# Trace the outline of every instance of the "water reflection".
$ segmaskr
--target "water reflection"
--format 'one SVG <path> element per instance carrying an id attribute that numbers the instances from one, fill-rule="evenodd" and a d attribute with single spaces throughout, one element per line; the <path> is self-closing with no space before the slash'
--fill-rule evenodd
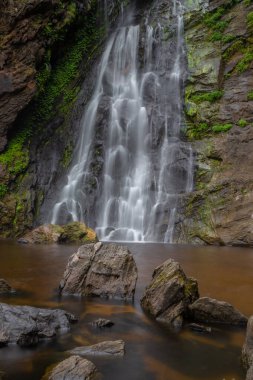
<path id="1" fill-rule="evenodd" d="M 221 299 L 232 303 L 246 315 L 250 315 L 253 309 L 252 298 L 253 278 L 252 274 L 253 262 L 253 249 L 206 247 L 175 246 L 154 244 L 132 244 L 128 246 L 135 256 L 139 272 L 135 303 L 127 303 L 90 299 L 86 300 L 75 297 L 58 297 L 57 288 L 69 256 L 77 249 L 72 246 L 20 246 L 12 242 L 0 242 L 0 275 L 19 291 L 15 296 L 1 297 L 0 301 L 15 304 L 26 304 L 43 307 L 60 307 L 79 315 L 80 321 L 67 334 L 59 336 L 51 341 L 46 341 L 32 349 L 21 349 L 15 346 L 1 348 L 0 367 L 8 373 L 11 380 L 33 380 L 40 379 L 46 367 L 67 357 L 66 350 L 79 345 L 93 344 L 106 339 L 124 339 L 126 343 L 126 354 L 124 358 L 107 358 L 97 357 L 92 359 L 104 376 L 104 380 L 143 380 L 196 380 L 200 379 L 215 380 L 241 380 L 245 377 L 240 365 L 240 353 L 244 338 L 244 330 L 232 328 L 216 329 L 209 335 L 196 334 L 187 329 L 177 334 L 163 328 L 143 313 L 138 302 L 146 285 L 150 280 L 153 269 L 169 257 L 174 258 L 181 263 L 187 275 L 193 276 L 199 279 L 200 294 Z M 113 319 L 115 325 L 109 329 L 95 329 L 90 322 L 99 317 Z"/>

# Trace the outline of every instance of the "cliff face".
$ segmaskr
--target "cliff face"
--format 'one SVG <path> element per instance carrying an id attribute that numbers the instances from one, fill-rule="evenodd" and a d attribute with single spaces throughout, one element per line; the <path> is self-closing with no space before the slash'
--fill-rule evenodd
<path id="1" fill-rule="evenodd" d="M 107 23 L 113 23 L 119 13 L 121 4 L 120 0 L 108 0 L 107 5 L 108 18 L 104 16 L 103 2 L 84 0 L 28 0 L 24 1 L 8 0 L 1 0 L 0 35 L 1 48 L 0 55 L 0 106 L 1 110 L 0 125 L 0 237 L 13 236 L 22 233 L 33 225 L 44 197 L 56 176 L 65 171 L 70 162 L 76 136 L 72 128 L 91 92 L 95 74 L 95 64 L 106 37 Z"/>
<path id="2" fill-rule="evenodd" d="M 195 192 L 185 201 L 181 217 L 178 221 L 178 241 L 214 244 L 243 245 L 253 245 L 253 107 L 253 1 L 227 1 L 217 0 L 208 2 L 194 2 L 195 11 L 185 16 L 186 34 L 186 43 L 188 54 L 189 76 L 186 92 L 185 108 L 187 124 L 187 135 L 192 141 L 196 156 Z"/>

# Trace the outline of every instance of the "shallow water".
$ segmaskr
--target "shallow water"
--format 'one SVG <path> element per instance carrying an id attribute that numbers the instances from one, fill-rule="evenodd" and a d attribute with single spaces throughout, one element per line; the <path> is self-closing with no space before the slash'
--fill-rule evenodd
<path id="1" fill-rule="evenodd" d="M 39 380 L 47 367 L 67 357 L 65 351 L 79 345 L 91 344 L 104 340 L 123 339 L 126 343 L 126 354 L 124 358 L 109 358 L 95 357 L 91 359 L 103 375 L 104 380 L 190 380 L 204 379 L 209 380 L 243 380 L 245 375 L 240 366 L 240 355 L 245 333 L 245 329 L 214 329 L 212 334 L 204 335 L 192 332 L 186 329 L 179 333 L 172 333 L 144 315 L 138 303 L 145 287 L 149 282 L 154 268 L 170 257 L 180 262 L 186 274 L 198 278 L 201 295 L 215 297 L 232 303 L 246 315 L 253 314 L 252 290 L 253 286 L 253 249 L 164 245 L 160 244 L 127 244 L 136 259 L 139 273 L 135 303 L 127 303 L 95 299 L 87 300 L 74 297 L 64 297 L 60 299 L 57 295 L 57 288 L 69 256 L 77 249 L 72 246 L 23 246 L 3 240 L 0 244 L 0 277 L 4 278 L 15 288 L 19 290 L 18 294 L 6 297 L 0 297 L 0 302 L 45 307 L 60 307 L 76 314 L 80 320 L 67 334 L 62 335 L 51 341 L 44 342 L 32 349 L 22 349 L 13 345 L 0 350 L 0 369 L 6 371 L 10 380 Z M 99 317 L 108 317 L 116 323 L 111 329 L 96 330 L 88 323 Z"/>

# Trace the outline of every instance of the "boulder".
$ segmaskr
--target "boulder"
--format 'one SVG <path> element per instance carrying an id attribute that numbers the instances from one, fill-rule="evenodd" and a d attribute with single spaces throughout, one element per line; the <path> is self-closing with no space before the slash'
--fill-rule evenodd
<path id="1" fill-rule="evenodd" d="M 114 324 L 115 323 L 110 320 L 104 319 L 102 318 L 100 318 L 92 322 L 92 326 L 99 328 L 110 327 L 112 327 Z"/>
<path id="2" fill-rule="evenodd" d="M 14 292 L 16 291 L 12 288 L 11 287 L 4 279 L 0 279 L 0 294 L 16 293 Z"/>
<path id="3" fill-rule="evenodd" d="M 253 367 L 253 316 L 251 316 L 248 321 L 247 328 L 246 337 L 242 352 L 242 362 L 245 369 L 249 369 L 252 365 Z"/>
<path id="4" fill-rule="evenodd" d="M 56 335 L 57 332 L 65 332 L 69 330 L 70 324 L 75 322 L 78 320 L 73 315 L 63 310 L 57 309 L 44 309 L 26 306 L 14 306 L 1 303 L 0 306 L 0 340 L 1 342 L 0 346 L 6 345 L 10 343 L 15 343 L 21 346 L 27 346 L 36 345 L 41 340 L 47 338 L 51 338 Z"/>
<path id="5" fill-rule="evenodd" d="M 94 364 L 87 360 L 75 355 L 68 358 L 64 360 L 57 365 L 50 371 L 43 376 L 43 380 L 82 380 L 91 380 L 95 379 L 98 372 Z"/>
<path id="6" fill-rule="evenodd" d="M 97 241 L 96 234 L 93 230 L 87 227 L 84 223 L 77 222 L 73 222 L 65 225 L 55 225 L 51 224 L 45 225 L 40 226 L 29 232 L 17 241 L 20 243 L 25 244 L 29 243 L 34 244 L 62 243 L 84 243 L 93 242 Z"/>
<path id="7" fill-rule="evenodd" d="M 181 327 L 183 322 L 183 316 L 186 311 L 189 304 L 193 302 L 199 297 L 198 290 L 198 285 L 196 280 L 191 278 L 187 278 L 180 265 L 172 259 L 169 259 L 154 270 L 151 283 L 146 289 L 143 297 L 141 300 L 141 304 L 144 310 L 151 314 L 157 320 L 168 324 L 174 327 Z"/>
<path id="8" fill-rule="evenodd" d="M 60 284 L 60 293 L 65 294 L 72 294 L 84 296 L 96 296 L 110 298 L 133 299 L 134 295 L 137 278 L 137 268 L 132 255 L 126 247 L 113 244 L 106 244 L 98 243 L 96 244 L 88 244 L 83 246 L 78 249 L 77 253 L 71 256 L 68 263 L 62 280 Z"/>
<path id="9" fill-rule="evenodd" d="M 247 317 L 241 313 L 230 304 L 226 302 L 220 301 L 207 297 L 197 299 L 193 304 L 189 305 L 189 316 L 194 322 L 207 323 L 221 324 L 236 325 L 242 325 L 242 326 L 247 324 Z"/>
<path id="10" fill-rule="evenodd" d="M 118 340 L 114 341 L 108 341 L 100 342 L 100 343 L 89 346 L 78 347 L 68 352 L 72 353 L 71 354 L 84 356 L 87 355 L 96 355 L 123 356 L 125 352 L 125 344 L 123 340 Z"/>
<path id="11" fill-rule="evenodd" d="M 247 380 L 253 380 L 253 365 L 252 365 L 247 372 L 246 379 Z"/>

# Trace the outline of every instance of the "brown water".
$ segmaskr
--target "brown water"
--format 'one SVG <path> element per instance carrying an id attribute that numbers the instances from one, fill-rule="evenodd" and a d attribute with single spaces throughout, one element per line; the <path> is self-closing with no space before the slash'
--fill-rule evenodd
<path id="1" fill-rule="evenodd" d="M 139 299 L 149 281 L 154 268 L 170 257 L 180 262 L 187 275 L 198 278 L 201 295 L 215 297 L 232 303 L 247 315 L 253 314 L 252 290 L 253 286 L 253 249 L 161 245 L 157 244 L 128 244 L 129 249 L 133 252 L 139 271 L 136 296 L 134 304 L 93 299 L 88 301 L 74 297 L 58 298 L 57 288 L 68 258 L 77 248 L 68 246 L 21 246 L 12 242 L 2 241 L 0 245 L 0 277 L 4 278 L 20 292 L 16 295 L 0 298 L 0 302 L 45 307 L 60 307 L 76 314 L 80 318 L 79 323 L 73 326 L 68 334 L 59 336 L 52 341 L 42 343 L 34 349 L 23 349 L 13 346 L 0 349 L 0 369 L 6 371 L 10 380 L 35 380 L 40 379 L 46 367 L 67 357 L 66 350 L 77 346 L 91 344 L 104 340 L 123 339 L 126 343 L 126 354 L 124 358 L 109 358 L 95 357 L 91 359 L 103 375 L 103 380 L 204 380 L 243 380 L 245 375 L 240 366 L 240 355 L 245 333 L 244 329 L 216 329 L 209 335 L 194 333 L 186 329 L 177 334 L 165 329 L 144 315 L 139 305 Z M 116 323 L 111 329 L 101 330 L 93 329 L 89 322 L 99 317 L 111 318 Z"/>

